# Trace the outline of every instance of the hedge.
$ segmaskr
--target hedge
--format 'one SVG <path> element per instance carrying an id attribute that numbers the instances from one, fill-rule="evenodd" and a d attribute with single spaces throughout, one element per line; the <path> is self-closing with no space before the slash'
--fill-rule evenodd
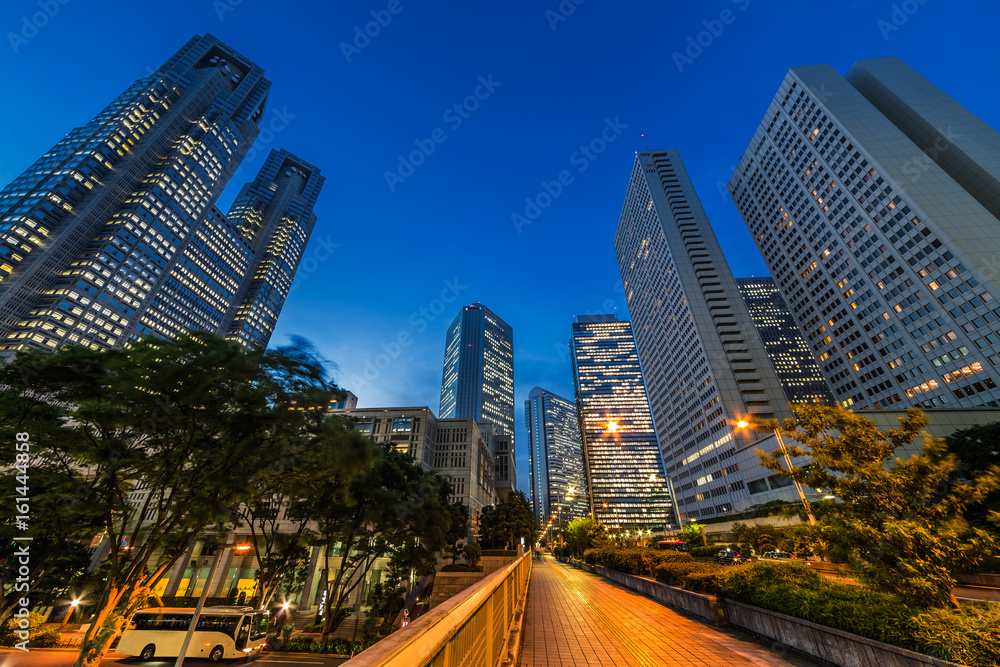
<path id="1" fill-rule="evenodd" d="M 328 654 L 350 655 L 353 647 L 354 652 L 358 653 L 371 646 L 375 642 L 353 641 L 345 639 L 334 639 L 325 643 L 317 642 L 309 637 L 292 637 L 284 643 L 283 650 L 290 652 L 302 652 Z"/>
<path id="2" fill-rule="evenodd" d="M 611 547 L 604 547 L 584 551 L 584 561 L 592 565 L 600 565 L 609 569 L 638 576 L 653 576 L 657 567 L 664 563 L 681 562 L 693 562 L 693 557 L 687 553 L 638 547 L 621 548 Z"/>

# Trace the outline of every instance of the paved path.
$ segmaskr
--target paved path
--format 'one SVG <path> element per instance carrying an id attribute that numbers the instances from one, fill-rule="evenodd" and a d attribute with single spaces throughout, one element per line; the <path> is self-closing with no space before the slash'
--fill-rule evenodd
<path id="1" fill-rule="evenodd" d="M 534 562 L 528 597 L 523 650 L 520 664 L 524 667 L 630 666 L 655 667 L 668 665 L 716 667 L 814 665 L 795 656 L 784 656 L 738 631 L 716 628 L 684 616 L 643 596 L 591 574 L 547 558 Z"/>

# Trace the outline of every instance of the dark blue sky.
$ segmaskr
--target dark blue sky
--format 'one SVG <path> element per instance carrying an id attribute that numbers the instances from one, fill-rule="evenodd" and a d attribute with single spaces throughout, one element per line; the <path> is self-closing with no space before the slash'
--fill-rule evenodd
<path id="1" fill-rule="evenodd" d="M 461 304 L 481 300 L 514 327 L 519 488 L 528 488 L 523 401 L 536 384 L 572 399 L 572 379 L 566 346 L 573 315 L 617 309 L 622 319 L 628 316 L 611 243 L 635 152 L 643 147 L 679 149 L 736 275 L 767 274 L 762 260 L 723 188 L 789 66 L 828 63 L 843 74 L 856 59 L 896 54 L 993 126 L 1000 127 L 997 78 L 1000 56 L 995 30 L 1000 10 L 994 2 L 925 0 L 818 3 L 723 0 L 699 3 L 577 0 L 506 3 L 352 0 L 322 3 L 205 0 L 164 3 L 6 0 L 0 8 L 0 79 L 5 103 L 0 106 L 0 188 L 74 127 L 84 123 L 134 80 L 160 64 L 195 33 L 211 32 L 261 66 L 272 83 L 263 144 L 235 180 L 253 176 L 269 148 L 284 147 L 320 167 L 328 178 L 317 209 L 319 218 L 295 289 L 286 304 L 271 344 L 285 343 L 289 334 L 305 335 L 339 368 L 335 377 L 367 406 L 424 405 L 438 409 L 445 330 Z M 531 224 L 517 229 L 511 219 L 566 169 L 573 178 Z M 360 48 L 343 54 L 374 13 L 392 19 Z M 603 153 L 589 157 L 576 151 L 600 136 L 609 122 L 618 126 Z M 399 168 L 399 158 L 441 139 L 412 174 Z M 700 40 L 707 45 L 679 70 L 675 56 L 708 29 Z M 472 112 L 445 112 L 479 93 Z M 220 203 L 227 208 L 240 183 L 233 183 Z M 386 171 L 404 175 L 389 187 Z"/>

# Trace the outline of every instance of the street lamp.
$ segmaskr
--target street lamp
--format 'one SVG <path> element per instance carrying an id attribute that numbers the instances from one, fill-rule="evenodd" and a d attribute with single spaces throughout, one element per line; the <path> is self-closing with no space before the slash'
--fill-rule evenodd
<path id="1" fill-rule="evenodd" d="M 800 482 L 792 477 L 792 473 L 794 469 L 791 459 L 780 432 L 780 428 L 774 428 L 773 432 L 776 438 L 781 452 L 788 470 L 800 499 L 802 502 L 811 525 L 815 527 L 817 523 L 815 518 L 811 511 L 811 507 Z M 741 418 L 737 423 L 737 427 L 741 429 L 745 428 L 749 426 L 749 422 Z"/>
<path id="2" fill-rule="evenodd" d="M 182 667 L 188 649 L 192 641 L 210 586 L 223 552 L 227 549 L 231 548 L 243 555 L 251 549 L 251 545 L 247 544 L 234 544 L 232 545 L 225 545 L 218 549 L 210 569 L 183 642 L 178 656 L 175 662 L 175 667 Z"/>
<path id="3" fill-rule="evenodd" d="M 72 615 L 76 609 L 79 605 L 81 601 L 80 599 L 74 599 L 70 602 L 70 606 L 60 626 L 59 631 L 61 633 L 67 624 Z"/>

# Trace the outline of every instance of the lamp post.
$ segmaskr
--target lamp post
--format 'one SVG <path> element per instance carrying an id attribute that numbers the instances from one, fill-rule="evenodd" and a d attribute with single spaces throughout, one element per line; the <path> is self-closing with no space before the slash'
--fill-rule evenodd
<path id="1" fill-rule="evenodd" d="M 810 504 L 799 481 L 791 477 L 800 499 L 802 502 L 810 523 L 814 528 L 817 524 L 816 519 L 812 513 Z M 776 438 L 787 468 L 791 476 L 794 468 L 789 454 L 785 445 L 779 429 L 775 428 L 773 432 Z M 737 422 L 737 427 L 742 429 L 749 426 L 749 422 L 741 419 Z"/>
<path id="2" fill-rule="evenodd" d="M 233 545 L 225 545 L 218 549 L 210 569 L 183 642 L 178 656 L 175 662 L 175 667 L 182 667 L 188 649 L 192 641 L 210 586 L 223 552 L 227 549 L 232 548 L 243 555 L 252 547 L 248 544 Z"/>
<path id="3" fill-rule="evenodd" d="M 59 632 L 61 633 L 67 624 L 69 620 L 79 605 L 81 601 L 78 599 L 74 599 L 70 602 L 70 606 L 59 628 Z"/>

